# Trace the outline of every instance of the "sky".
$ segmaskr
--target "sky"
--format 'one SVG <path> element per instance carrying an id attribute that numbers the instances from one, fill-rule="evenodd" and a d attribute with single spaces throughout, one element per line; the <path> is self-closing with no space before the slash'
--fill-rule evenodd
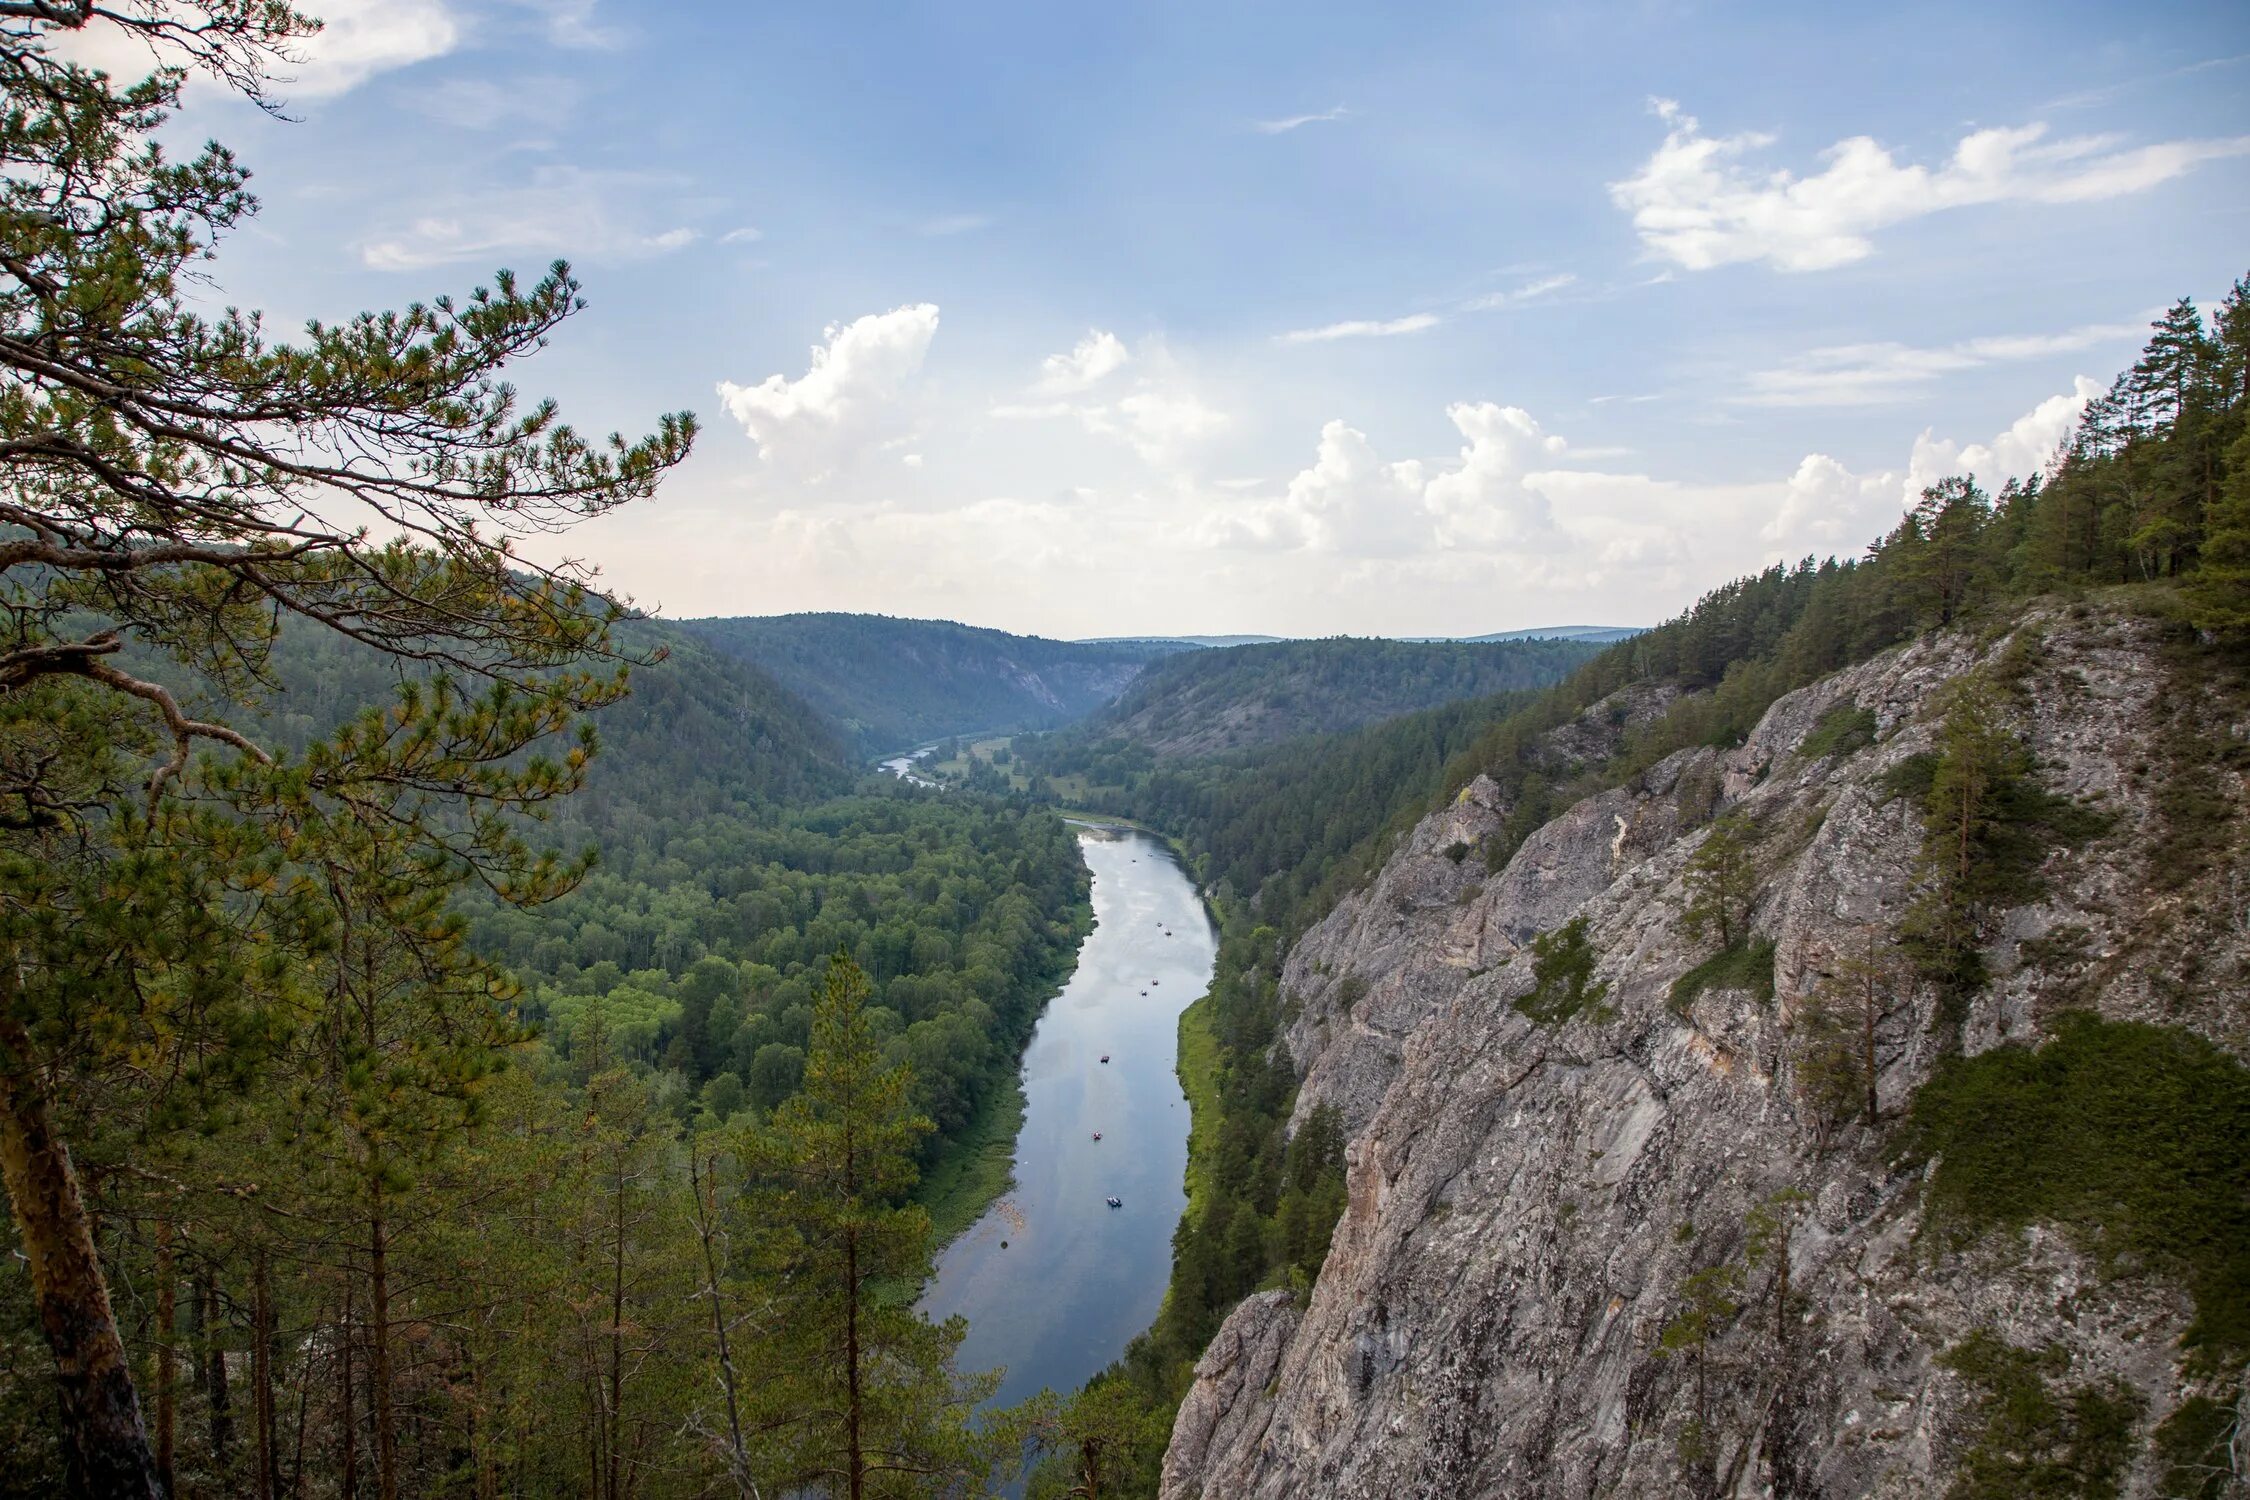
<path id="1" fill-rule="evenodd" d="M 302 0 L 330 22 L 282 87 L 287 121 L 202 88 L 173 129 L 225 139 L 251 168 L 263 209 L 211 266 L 219 294 L 288 328 L 571 261 L 591 304 L 515 377 L 586 430 L 643 432 L 666 410 L 695 410 L 705 431 L 657 497 L 581 528 L 549 553 L 594 561 L 607 587 L 671 617 L 832 609 L 942 618 L 1060 637 L 1171 633 L 1462 635 L 1549 624 L 1655 624 L 1718 583 L 1778 560 L 1857 553 L 1936 477 L 1968 471 L 1990 487 L 2037 470 L 2176 297 L 2212 306 L 2250 266 L 2250 6 L 2214 4 L 1617 4 L 1361 6 L 1228 4 L 747 6 L 710 0 Z"/>

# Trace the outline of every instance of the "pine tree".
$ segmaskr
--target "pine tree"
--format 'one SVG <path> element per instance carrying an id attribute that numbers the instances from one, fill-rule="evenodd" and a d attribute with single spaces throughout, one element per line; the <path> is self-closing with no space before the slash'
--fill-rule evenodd
<path id="1" fill-rule="evenodd" d="M 1747 818 L 1737 813 L 1716 820 L 1686 862 L 1685 879 L 1689 900 L 1682 925 L 1692 938 L 1716 935 L 1721 950 L 1731 950 L 1747 939 L 1750 907 L 1755 894 L 1757 874 L 1752 854 L 1757 831 Z"/>
<path id="2" fill-rule="evenodd" d="M 191 1059 L 197 1089 L 246 1086 L 284 1047 L 298 1016 L 293 969 L 329 938 L 307 883 L 324 835 L 362 816 L 409 833 L 432 885 L 477 876 L 511 900 L 538 900 L 568 887 L 576 871 L 527 848 L 509 819 L 577 786 L 590 741 L 559 761 L 522 752 L 625 689 L 608 606 L 577 573 L 532 567 L 512 545 L 646 494 L 690 446 L 693 421 L 670 416 L 649 440 L 588 443 L 544 404 L 525 409 L 499 375 L 582 305 L 566 267 L 525 288 L 503 274 L 490 290 L 308 328 L 298 344 L 272 343 L 253 313 L 199 314 L 184 292 L 194 262 L 254 210 L 241 165 L 221 146 L 174 163 L 155 141 L 191 67 L 262 100 L 268 70 L 314 23 L 270 0 L 196 0 L 179 8 L 13 5 L 0 41 L 0 153 L 13 165 L 0 189 L 0 360 L 9 396 L 0 406 L 0 571 L 9 603 L 0 649 L 0 865 L 9 913 L 0 944 L 0 1160 L 59 1379 L 61 1424 L 75 1484 L 109 1494 L 153 1494 L 156 1471 L 71 1149 L 80 1098 L 147 1108 L 151 1125 L 176 1124 L 181 1101 L 140 1087 L 150 1056 Z M 222 716 L 195 717 L 174 687 L 188 675 L 237 704 L 273 688 L 271 645 L 285 623 L 334 632 L 430 678 L 297 763 Z M 158 39 L 185 63 L 127 87 L 67 59 L 56 36 L 92 27 Z M 372 509 L 401 540 L 375 543 L 359 522 Z M 141 658 L 170 661 L 174 685 L 141 674 Z"/>
<path id="3" fill-rule="evenodd" d="M 2227 450 L 2227 481 L 2221 497 L 2209 512 L 2199 571 L 2188 583 L 2185 592 L 2190 620 L 2200 629 L 2234 635 L 2250 632 L 2250 427 Z"/>
<path id="4" fill-rule="evenodd" d="M 884 1063 L 867 1011 L 870 981 L 848 955 L 833 956 L 814 1010 L 803 1087 L 742 1145 L 750 1179 L 739 1210 L 752 1276 L 774 1304 L 765 1364 L 745 1416 L 780 1449 L 774 1481 L 784 1488 L 816 1484 L 850 1500 L 982 1488 L 993 1471 L 1020 1451 L 1024 1419 L 988 1413 L 972 1424 L 971 1413 L 997 1386 L 997 1376 L 961 1377 L 951 1363 L 966 1327 L 959 1319 L 933 1326 L 891 1289 L 919 1284 L 927 1276 L 930 1228 L 926 1212 L 902 1201 L 916 1179 L 914 1150 L 931 1125 L 911 1109 L 909 1073 Z"/>

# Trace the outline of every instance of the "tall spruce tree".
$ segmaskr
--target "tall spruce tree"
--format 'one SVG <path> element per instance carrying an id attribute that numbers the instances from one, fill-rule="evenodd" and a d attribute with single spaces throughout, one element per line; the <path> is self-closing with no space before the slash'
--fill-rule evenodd
<path id="1" fill-rule="evenodd" d="M 812 1485 L 847 1499 L 983 1493 L 992 1474 L 1021 1453 L 1030 1413 L 971 1415 L 996 1387 L 998 1375 L 961 1377 L 951 1363 L 966 1327 L 958 1318 L 935 1326 L 897 1293 L 928 1274 L 930 1225 L 926 1211 L 903 1200 L 915 1181 L 914 1145 L 931 1127 L 910 1108 L 908 1070 L 885 1063 L 867 1010 L 870 982 L 848 955 L 832 957 L 815 1010 L 803 1088 L 743 1145 L 751 1183 L 739 1204 L 748 1258 L 772 1300 L 765 1362 L 745 1416 L 780 1458 L 774 1481 L 784 1491 Z"/>
<path id="2" fill-rule="evenodd" d="M 101 8 L 86 0 L 3 0 L 0 15 L 0 469 L 0 880 L 0 1162 L 57 1373 L 64 1444 L 74 1484 L 94 1494 L 154 1495 L 158 1481 L 70 1145 L 87 1097 L 162 1112 L 150 1078 L 242 1087 L 276 1056 L 306 1014 L 290 954 L 317 955 L 333 937 L 317 889 L 324 841 L 354 827 L 403 837 L 433 889 L 474 878 L 509 900 L 536 901 L 569 887 L 576 867 L 525 845 L 511 818 L 577 786 L 591 740 L 558 760 L 522 752 L 624 690 L 609 631 L 618 614 L 575 573 L 532 566 L 515 545 L 645 495 L 690 446 L 693 420 L 667 416 L 653 438 L 592 443 L 561 423 L 551 403 L 524 407 L 500 375 L 582 305 L 565 266 L 527 287 L 503 273 L 491 289 L 307 328 L 296 343 L 274 343 L 254 313 L 200 314 L 183 294 L 190 268 L 254 211 L 244 170 L 223 146 L 174 162 L 155 140 L 191 69 L 266 102 L 270 66 L 317 23 L 275 0 L 191 0 Z M 329 630 L 397 661 L 410 686 L 304 758 L 288 761 L 247 734 L 235 709 L 273 686 L 270 649 L 283 626 Z M 130 85 L 72 61 L 57 40 L 92 27 L 132 33 L 174 64 Z"/>

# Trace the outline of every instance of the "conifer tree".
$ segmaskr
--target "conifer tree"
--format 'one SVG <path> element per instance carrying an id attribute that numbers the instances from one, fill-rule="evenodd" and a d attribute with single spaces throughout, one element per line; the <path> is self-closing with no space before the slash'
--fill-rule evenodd
<path id="1" fill-rule="evenodd" d="M 150 1052 L 192 1060 L 196 1083 L 244 1085 L 281 1051 L 294 1020 L 292 955 L 317 955 L 328 938 L 307 882 L 323 836 L 354 820 L 387 824 L 410 840 L 432 884 L 476 878 L 509 900 L 537 900 L 569 887 L 575 869 L 525 846 L 510 819 L 577 786 L 590 740 L 559 762 L 520 753 L 624 690 L 608 606 L 578 573 L 532 566 L 514 545 L 646 494 L 690 446 L 692 420 L 667 416 L 653 438 L 589 443 L 542 403 L 525 409 L 499 375 L 582 305 L 565 266 L 527 287 L 503 273 L 489 290 L 307 328 L 297 343 L 274 343 L 254 313 L 199 314 L 182 290 L 191 265 L 254 211 L 243 168 L 219 145 L 175 163 L 155 142 L 191 68 L 265 102 L 269 67 L 316 24 L 276 0 L 192 0 L 114 8 L 70 0 L 0 2 L 0 154 L 10 162 L 0 200 L 0 586 L 7 608 L 0 634 L 0 861 L 10 912 L 0 952 L 0 1160 L 60 1382 L 62 1428 L 75 1484 L 101 1494 L 153 1494 L 156 1473 L 71 1150 L 75 1099 L 143 1077 Z M 427 678 L 299 764 L 181 692 L 184 676 L 237 706 L 273 687 L 271 646 L 284 625 L 332 631 Z M 177 63 L 129 86 L 68 59 L 57 34 L 93 27 L 131 32 Z M 262 941 L 231 941 L 222 928 L 249 922 Z M 233 987 L 212 975 L 233 963 L 253 982 Z M 106 973 L 103 985 L 60 985 L 60 977 Z M 165 923 L 200 938 L 187 953 Z"/>
<path id="2" fill-rule="evenodd" d="M 2189 581 L 2185 590 L 2190 620 L 2201 629 L 2238 636 L 2250 631 L 2250 427 L 2246 427 L 2227 452 L 2228 477 L 2222 494 L 2209 513 L 2198 573 Z"/>
<path id="3" fill-rule="evenodd" d="M 847 1499 L 982 1491 L 993 1471 L 1021 1450 L 1027 1416 L 970 1415 L 997 1385 L 997 1374 L 963 1378 L 951 1365 L 966 1326 L 958 1319 L 934 1326 L 893 1292 L 927 1276 L 930 1227 L 926 1211 L 902 1201 L 917 1177 L 913 1150 L 931 1125 L 911 1110 L 907 1070 L 884 1063 L 867 1011 L 870 981 L 847 954 L 832 957 L 814 1012 L 803 1087 L 743 1144 L 750 1182 L 739 1207 L 753 1275 L 772 1297 L 771 1336 L 746 1417 L 779 1456 L 774 1482 L 784 1488 L 813 1485 Z"/>

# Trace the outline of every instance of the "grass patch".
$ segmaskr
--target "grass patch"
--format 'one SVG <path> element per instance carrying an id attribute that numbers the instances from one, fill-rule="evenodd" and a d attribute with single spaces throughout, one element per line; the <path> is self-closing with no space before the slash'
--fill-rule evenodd
<path id="1" fill-rule="evenodd" d="M 1940 758 L 1935 753 L 1925 751 L 1908 755 L 1883 773 L 1878 782 L 1884 802 L 1907 798 L 1919 803 L 1927 798 L 1934 784 Z"/>
<path id="2" fill-rule="evenodd" d="M 1748 941 L 1725 950 L 1686 972 L 1670 987 L 1670 1006 L 1676 1014 L 1685 1015 L 1697 997 L 1709 989 L 1743 989 L 1762 1002 L 1771 1002 L 1775 995 L 1775 943 Z"/>
<path id="3" fill-rule="evenodd" d="M 1015 1147 L 1025 1117 L 1026 1099 L 1019 1077 L 1011 1077 L 993 1091 L 963 1130 L 950 1141 L 921 1179 L 914 1198 L 931 1216 L 933 1257 L 981 1217 L 987 1208 L 1012 1185 Z"/>
<path id="4" fill-rule="evenodd" d="M 1184 1188 L 1189 1200 L 1182 1220 L 1199 1223 L 1209 1190 L 1210 1156 L 1221 1120 L 1219 1088 L 1220 1044 L 1213 1025 L 1217 1003 L 1208 992 L 1183 1010 L 1178 1023 L 1177 1072 L 1190 1106 L 1190 1126 Z"/>
<path id="5" fill-rule="evenodd" d="M 2137 1393 L 2116 1377 L 2059 1391 L 2051 1381 L 2067 1371 L 2067 1358 L 2057 1346 L 2035 1350 L 2015 1346 L 1982 1329 L 1940 1356 L 1941 1362 L 1962 1375 L 1974 1394 L 1970 1411 L 1980 1424 L 1975 1440 L 1961 1458 L 1948 1500 L 2019 1500 L 2049 1496 L 2064 1500 L 2114 1500 L 2133 1451 L 2133 1431 L 2143 1405 Z"/>
<path id="6" fill-rule="evenodd" d="M 2250 1068 L 2185 1030 L 2073 1014 L 2060 1018 L 2055 1038 L 2043 1047 L 2003 1046 L 1971 1058 L 1949 1058 L 1914 1100 L 1905 1135 L 1910 1156 L 1940 1161 L 1931 1186 L 1933 1216 L 1963 1239 L 2043 1221 L 2060 1225 L 2116 1275 L 2153 1271 L 2178 1277 L 2193 1295 L 2196 1312 L 2184 1342 L 2207 1362 L 2237 1364 L 2250 1349 Z"/>
<path id="7" fill-rule="evenodd" d="M 1591 982 L 1597 957 L 1589 941 L 1587 919 L 1581 915 L 1552 931 L 1535 936 L 1532 945 L 1534 989 L 1513 1002 L 1513 1008 L 1542 1026 L 1557 1027 L 1588 1011 L 1597 1022 L 1609 1019 L 1615 1008 L 1603 1003 L 1609 984 Z"/>
<path id="8" fill-rule="evenodd" d="M 1837 755 L 1847 756 L 1874 743 L 1878 720 L 1872 711 L 1846 701 L 1831 706 L 1799 745 L 1797 753 L 1806 759 L 1819 759 Z"/>

